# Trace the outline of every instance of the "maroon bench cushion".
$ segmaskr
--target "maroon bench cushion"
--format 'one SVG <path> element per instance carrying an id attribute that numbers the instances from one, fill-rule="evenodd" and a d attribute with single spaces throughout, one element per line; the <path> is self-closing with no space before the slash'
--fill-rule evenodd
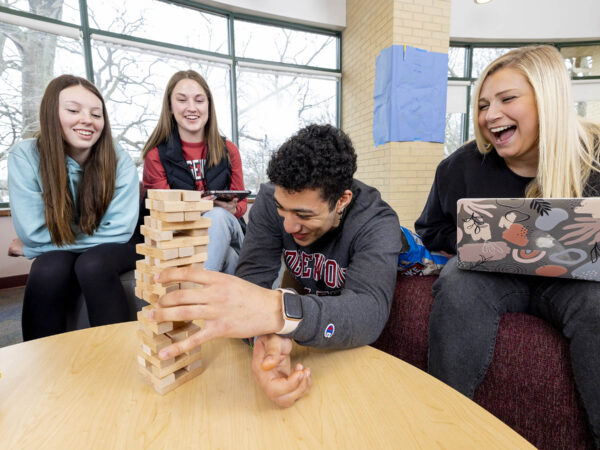
<path id="1" fill-rule="evenodd" d="M 474 400 L 514 429 L 537 447 L 543 449 L 578 449 L 593 448 L 593 441 L 587 426 L 587 419 L 574 385 L 567 341 L 561 334 L 541 319 L 526 314 L 508 313 L 501 318 L 493 360 L 483 382 L 476 391 Z M 425 371 L 427 364 L 427 336 L 429 315 L 433 299 L 431 288 L 437 277 L 433 276 L 417 277 L 398 276 L 394 300 L 387 325 L 373 346 L 404 360 Z"/>

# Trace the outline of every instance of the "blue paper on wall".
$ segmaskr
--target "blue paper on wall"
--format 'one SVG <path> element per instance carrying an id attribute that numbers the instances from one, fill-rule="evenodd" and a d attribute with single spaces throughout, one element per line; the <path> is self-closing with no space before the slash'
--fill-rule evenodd
<path id="1" fill-rule="evenodd" d="M 376 146 L 393 141 L 423 141 L 444 143 L 445 134 L 448 55 L 407 46 L 395 45 L 382 50 L 376 61 L 376 74 L 374 96 L 373 138 Z"/>

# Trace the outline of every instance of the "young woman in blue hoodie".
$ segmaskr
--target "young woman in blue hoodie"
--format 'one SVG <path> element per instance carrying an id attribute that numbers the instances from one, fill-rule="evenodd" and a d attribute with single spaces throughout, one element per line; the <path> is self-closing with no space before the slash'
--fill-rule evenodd
<path id="1" fill-rule="evenodd" d="M 23 339 L 30 340 L 66 331 L 66 312 L 82 291 L 86 300 L 90 324 L 96 326 L 128 320 L 128 309 L 119 275 L 135 268 L 136 255 L 134 242 L 129 242 L 137 222 L 139 202 L 139 181 L 136 168 L 128 154 L 113 142 L 104 100 L 95 86 L 85 79 L 63 74 L 51 81 L 45 90 L 40 107 L 40 131 L 35 138 L 22 141 L 11 148 L 8 160 L 8 179 L 12 219 L 18 237 L 9 247 L 9 255 L 35 258 L 31 267 L 25 291 L 22 319 Z"/>

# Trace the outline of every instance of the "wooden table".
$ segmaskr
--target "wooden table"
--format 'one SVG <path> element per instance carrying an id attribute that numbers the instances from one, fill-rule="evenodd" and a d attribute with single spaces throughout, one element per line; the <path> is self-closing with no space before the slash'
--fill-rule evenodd
<path id="1" fill-rule="evenodd" d="M 312 369 L 313 386 L 310 395 L 285 411 L 273 405 L 254 382 L 250 368 L 251 350 L 239 340 L 218 340 L 202 346 L 204 373 L 165 396 L 158 395 L 137 372 L 135 322 L 77 331 L 2 348 L 0 355 L 0 441 L 5 449 L 30 448 L 121 448 L 210 448 L 244 449 L 249 448 L 462 448 L 533 448 L 529 443 L 485 410 L 440 382 L 407 363 L 370 347 L 341 351 L 328 351 L 298 348 L 294 358 Z"/>

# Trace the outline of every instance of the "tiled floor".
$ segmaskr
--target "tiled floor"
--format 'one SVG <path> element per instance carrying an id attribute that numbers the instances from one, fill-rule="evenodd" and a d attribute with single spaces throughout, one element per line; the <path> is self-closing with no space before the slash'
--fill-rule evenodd
<path id="1" fill-rule="evenodd" d="M 24 287 L 19 287 L 0 290 L 0 347 L 2 347 L 22 342 L 21 323 L 21 316 Z"/>

